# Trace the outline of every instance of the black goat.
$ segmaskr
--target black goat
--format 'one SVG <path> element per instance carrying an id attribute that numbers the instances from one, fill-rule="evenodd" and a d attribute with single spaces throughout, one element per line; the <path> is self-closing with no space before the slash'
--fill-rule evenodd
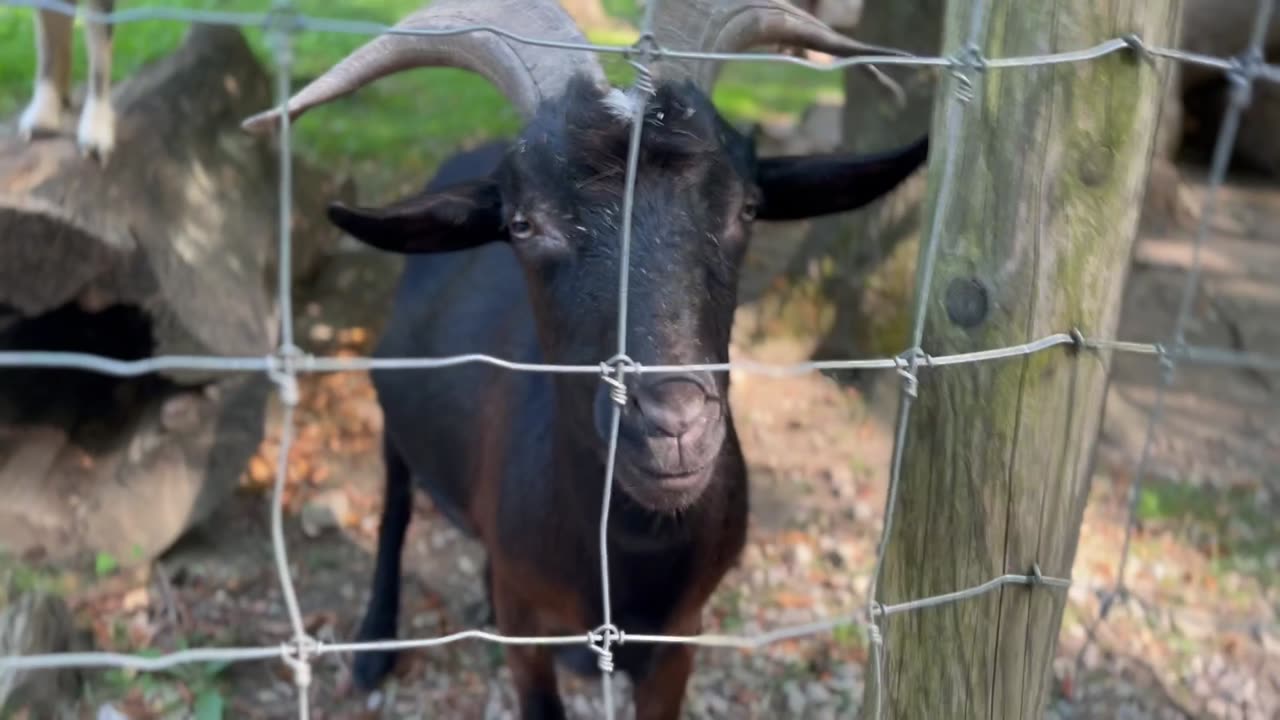
<path id="1" fill-rule="evenodd" d="M 482 353 L 525 362 L 595 365 L 616 353 L 621 214 L 634 97 L 609 87 L 595 63 L 481 35 L 440 38 L 382 37 L 300 93 L 289 106 L 295 114 L 409 64 L 459 64 L 489 75 L 524 110 L 528 122 L 516 141 L 454 156 L 424 190 L 380 209 L 331 206 L 330 221 L 371 246 L 409 255 L 378 356 L 395 357 Z M 518 636 L 581 634 L 603 622 L 598 526 L 613 401 L 608 386 L 592 375 L 515 373 L 476 363 L 439 370 L 373 372 L 385 420 L 386 492 L 372 595 L 359 640 L 395 637 L 402 543 L 410 515 L 412 484 L 424 488 L 450 520 L 485 544 L 489 595 L 500 632 Z M 647 108 L 635 187 L 627 342 L 629 357 L 644 366 L 727 362 L 739 270 L 753 221 L 809 217 L 857 208 L 891 190 L 926 159 L 927 141 L 879 157 L 827 156 L 756 159 L 753 143 L 722 120 L 694 74 L 663 63 Z M 748 495 L 745 465 L 730 411 L 728 373 L 674 372 L 633 374 L 622 413 L 608 542 L 613 623 L 628 633 L 694 634 L 700 630 L 702 606 L 740 554 L 746 534 Z M 734 27 L 721 13 L 734 9 L 752 33 L 717 37 L 708 49 L 733 49 L 771 39 L 850 52 L 857 46 L 790 6 L 745 2 L 673 4 L 662 28 Z M 624 643 L 614 649 L 616 667 L 635 679 L 637 717 L 677 718 L 694 658 L 692 646 Z M 593 673 L 595 657 L 585 644 L 568 651 L 514 645 L 507 652 L 525 718 L 562 718 L 553 660 Z M 463 4 L 443 0 L 407 22 L 417 28 L 509 23 L 518 14 L 552 38 L 582 41 L 553 2 Z M 367 690 L 391 669 L 389 653 L 361 653 L 356 659 L 356 680 Z M 658 34 L 665 47 L 679 47 L 679 38 Z M 269 113 L 249 121 L 255 127 L 271 120 Z"/>

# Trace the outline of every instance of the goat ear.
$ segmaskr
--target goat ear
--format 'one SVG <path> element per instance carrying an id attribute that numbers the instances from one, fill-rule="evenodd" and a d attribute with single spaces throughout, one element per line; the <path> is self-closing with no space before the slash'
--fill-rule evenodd
<path id="1" fill-rule="evenodd" d="M 758 160 L 756 182 L 761 192 L 761 200 L 757 215 L 760 220 L 782 221 L 809 218 L 857 209 L 892 191 L 927 159 L 928 151 L 928 135 L 910 145 L 876 155 L 857 155 L 846 153 L 765 158 Z"/>
<path id="2" fill-rule="evenodd" d="M 464 250 L 507 238 L 502 221 L 501 200 L 497 185 L 489 179 L 456 184 L 440 190 L 426 190 L 380 208 L 350 207 L 340 203 L 329 204 L 327 215 L 333 224 L 363 243 L 382 250 L 404 254 L 434 253 Z"/>

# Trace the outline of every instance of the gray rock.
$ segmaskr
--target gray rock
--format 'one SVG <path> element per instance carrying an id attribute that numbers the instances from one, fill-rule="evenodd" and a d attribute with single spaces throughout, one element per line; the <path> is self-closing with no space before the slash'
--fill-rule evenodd
<path id="1" fill-rule="evenodd" d="M 346 493 L 340 490 L 332 490 L 320 494 L 308 501 L 302 509 L 300 522 L 303 532 L 309 537 L 316 537 L 329 530 L 339 528 L 350 510 L 350 505 Z"/>

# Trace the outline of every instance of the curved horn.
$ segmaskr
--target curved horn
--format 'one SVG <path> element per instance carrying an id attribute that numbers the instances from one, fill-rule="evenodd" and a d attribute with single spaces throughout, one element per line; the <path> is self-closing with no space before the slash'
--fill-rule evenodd
<path id="1" fill-rule="evenodd" d="M 413 68 L 431 66 L 454 67 L 478 73 L 494 84 L 527 119 L 541 101 L 558 94 L 574 74 L 585 73 L 602 86 L 607 82 L 595 53 L 529 45 L 484 30 L 454 35 L 383 34 L 363 45 L 294 95 L 287 104 L 291 120 L 312 108 L 352 93 L 386 75 Z M 487 25 L 533 39 L 586 44 L 586 40 L 569 15 L 553 0 L 437 0 L 395 24 L 395 30 L 440 31 Z M 250 117 L 241 125 L 251 132 L 260 132 L 278 125 L 280 112 L 277 108 Z"/>
<path id="2" fill-rule="evenodd" d="M 783 0 L 648 0 L 662 4 L 655 9 L 654 38 L 663 48 L 675 50 L 724 53 L 739 52 L 761 44 L 777 44 L 814 50 L 842 57 L 864 54 L 910 55 L 901 51 L 862 43 L 837 32 L 809 13 Z M 666 79 L 688 78 L 706 91 L 713 85 L 718 74 L 720 61 L 667 59 L 658 64 L 656 71 Z"/>

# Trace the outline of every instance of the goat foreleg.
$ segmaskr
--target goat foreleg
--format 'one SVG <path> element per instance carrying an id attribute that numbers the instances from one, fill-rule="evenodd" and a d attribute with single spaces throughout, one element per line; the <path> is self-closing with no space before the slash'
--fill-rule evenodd
<path id="1" fill-rule="evenodd" d="M 110 96 L 113 43 L 113 25 L 89 20 L 85 26 L 89 63 L 88 91 L 80 116 L 77 139 L 82 154 L 95 156 L 101 163 L 105 163 L 115 144 L 115 115 Z M 113 12 L 115 0 L 90 0 L 90 8 L 101 13 Z"/>
<path id="2" fill-rule="evenodd" d="M 20 117 L 18 125 L 19 132 L 24 139 L 29 140 L 35 135 L 44 133 L 57 134 L 68 129 L 71 124 L 70 99 L 69 93 L 72 58 L 72 38 L 73 18 L 67 15 L 47 10 L 39 10 L 36 14 L 35 30 L 37 49 L 37 65 L 32 98 Z"/>
<path id="3" fill-rule="evenodd" d="M 693 666 L 696 648 L 686 645 L 672 645 L 658 649 L 659 656 L 650 674 L 636 684 L 634 692 L 637 720 L 677 720 L 680 716 Z"/>

